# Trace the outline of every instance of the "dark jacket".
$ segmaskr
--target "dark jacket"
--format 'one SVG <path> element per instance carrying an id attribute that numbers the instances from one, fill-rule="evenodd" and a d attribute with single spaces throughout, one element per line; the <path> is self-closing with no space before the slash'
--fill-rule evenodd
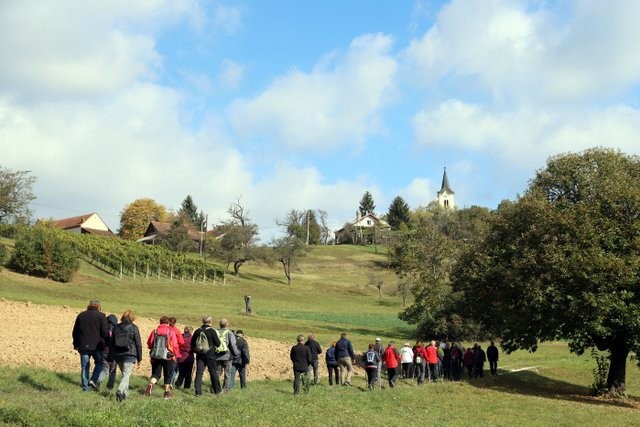
<path id="1" fill-rule="evenodd" d="M 73 347 L 79 351 L 91 351 L 103 349 L 103 343 L 107 341 L 109 337 L 109 327 L 107 319 L 103 313 L 96 309 L 88 309 L 78 315 L 75 321 L 72 334 L 73 342 Z"/>
<path id="2" fill-rule="evenodd" d="M 205 354 L 196 354 L 197 359 L 205 358 L 209 358 L 216 359 L 216 348 L 220 346 L 221 342 L 215 330 L 209 325 L 202 325 L 201 327 L 195 330 L 193 335 L 191 339 L 191 347 L 195 352 L 197 338 L 201 333 L 205 333 L 208 339 L 210 350 Z"/>
<path id="3" fill-rule="evenodd" d="M 346 338 L 342 338 L 336 343 L 335 350 L 337 359 L 346 358 L 350 358 L 355 361 L 355 354 L 351 342 Z"/>
<path id="4" fill-rule="evenodd" d="M 332 346 L 327 349 L 327 350 L 325 354 L 325 358 L 326 364 L 329 367 L 336 367 L 337 365 L 337 360 L 335 356 L 335 348 L 336 347 Z"/>
<path id="5" fill-rule="evenodd" d="M 373 350 L 369 350 L 363 354 L 362 361 L 366 368 L 377 368 L 379 363 L 381 362 L 381 358 L 375 350 L 374 348 Z M 369 357 L 369 353 L 371 354 L 372 362 L 368 361 Z"/>
<path id="6" fill-rule="evenodd" d="M 233 362 L 235 364 L 244 366 L 250 363 L 250 357 L 249 348 L 248 344 L 244 338 L 236 335 L 236 346 L 239 353 L 234 357 Z"/>
<path id="7" fill-rule="evenodd" d="M 312 359 L 314 362 L 318 360 L 318 355 L 322 353 L 322 349 L 318 342 L 314 340 L 307 340 L 305 344 L 304 345 L 308 347 L 310 350 L 312 355 Z"/>
<path id="8" fill-rule="evenodd" d="M 113 332 L 110 339 L 108 360 L 115 360 L 117 361 L 125 359 L 126 357 L 135 358 L 139 364 L 142 360 L 142 349 L 140 333 L 138 327 L 129 320 L 125 320 L 119 324 Z M 117 332 L 117 329 L 120 329 L 129 331 L 129 344 L 127 348 L 115 347 L 115 336 Z"/>
<path id="9" fill-rule="evenodd" d="M 296 344 L 298 345 L 293 346 L 290 352 L 290 358 L 293 363 L 293 369 L 296 371 L 307 371 L 308 367 L 312 364 L 312 356 L 310 351 L 308 347 L 301 343 Z"/>
<path id="10" fill-rule="evenodd" d="M 498 355 L 499 355 L 498 349 L 495 345 L 491 345 L 487 348 L 486 355 L 488 360 L 491 361 L 497 361 L 499 357 Z"/>

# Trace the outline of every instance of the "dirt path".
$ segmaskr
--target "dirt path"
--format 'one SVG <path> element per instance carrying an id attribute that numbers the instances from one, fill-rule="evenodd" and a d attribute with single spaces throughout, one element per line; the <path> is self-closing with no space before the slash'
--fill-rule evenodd
<path id="1" fill-rule="evenodd" d="M 72 347 L 71 333 L 75 319 L 80 311 L 66 306 L 53 306 L 11 301 L 1 298 L 0 303 L 0 311 L 4 325 L 0 330 L 0 365 L 18 366 L 23 365 L 44 368 L 57 372 L 79 372 L 79 355 Z M 289 352 L 292 344 L 259 338 L 247 337 L 251 355 L 251 361 L 248 374 L 249 380 L 278 379 L 293 377 L 289 356 Z M 157 324 L 157 319 L 139 318 L 135 322 L 141 331 L 143 346 L 147 336 Z M 140 370 L 136 370 L 136 375 L 150 375 L 149 357 L 145 354 Z M 321 376 L 326 378 L 327 373 L 321 358 Z"/>

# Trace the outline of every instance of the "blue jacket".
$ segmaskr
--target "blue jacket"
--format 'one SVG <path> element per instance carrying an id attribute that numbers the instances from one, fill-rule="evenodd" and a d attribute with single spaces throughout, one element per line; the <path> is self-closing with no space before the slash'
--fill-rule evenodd
<path id="1" fill-rule="evenodd" d="M 342 338 L 336 343 L 335 350 L 335 355 L 337 359 L 346 358 L 351 358 L 353 361 L 355 358 L 355 354 L 351 342 L 346 338 Z"/>

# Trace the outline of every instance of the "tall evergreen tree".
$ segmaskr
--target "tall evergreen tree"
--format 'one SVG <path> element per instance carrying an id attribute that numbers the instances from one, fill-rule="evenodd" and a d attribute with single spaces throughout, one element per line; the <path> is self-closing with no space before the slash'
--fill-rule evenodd
<path id="1" fill-rule="evenodd" d="M 389 208 L 387 216 L 387 221 L 392 230 L 398 230 L 401 224 L 409 225 L 410 217 L 410 207 L 406 202 L 401 196 L 397 196 L 392 202 Z"/>
<path id="2" fill-rule="evenodd" d="M 184 199 L 178 212 L 178 216 L 186 217 L 198 230 L 202 227 L 205 219 L 205 216 L 203 212 L 198 213 L 198 208 L 190 195 L 187 195 L 185 199 Z"/>
<path id="3" fill-rule="evenodd" d="M 365 215 L 369 213 L 373 213 L 376 207 L 372 196 L 370 192 L 366 191 L 362 197 L 359 207 L 359 211 L 361 215 Z"/>

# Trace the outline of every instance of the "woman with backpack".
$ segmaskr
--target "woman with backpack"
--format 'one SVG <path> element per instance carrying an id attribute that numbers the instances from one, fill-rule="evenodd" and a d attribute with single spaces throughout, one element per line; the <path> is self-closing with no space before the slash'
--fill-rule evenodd
<path id="1" fill-rule="evenodd" d="M 368 387 L 369 391 L 373 391 L 377 380 L 378 365 L 380 361 L 380 357 L 375 348 L 375 344 L 371 342 L 368 346 L 368 350 L 363 356 L 363 362 L 367 376 Z"/>
<path id="2" fill-rule="evenodd" d="M 135 314 L 130 310 L 126 310 L 122 315 L 119 324 L 113 328 L 113 332 L 110 339 L 108 360 L 116 363 L 122 373 L 122 377 L 118 386 L 116 393 L 116 401 L 124 401 L 129 395 L 129 380 L 135 364 L 139 366 L 142 359 L 142 349 L 140 333 L 138 327 L 133 323 L 136 318 Z"/>
<path id="3" fill-rule="evenodd" d="M 152 331 L 147 340 L 147 345 L 150 350 L 152 373 L 150 380 L 145 390 L 145 395 L 150 396 L 156 384 L 162 375 L 164 381 L 164 399 L 169 399 L 172 397 L 170 389 L 173 373 L 176 361 L 176 352 L 179 352 L 179 346 L 175 331 L 169 325 L 169 318 L 166 316 L 162 316 L 158 327 Z"/>

